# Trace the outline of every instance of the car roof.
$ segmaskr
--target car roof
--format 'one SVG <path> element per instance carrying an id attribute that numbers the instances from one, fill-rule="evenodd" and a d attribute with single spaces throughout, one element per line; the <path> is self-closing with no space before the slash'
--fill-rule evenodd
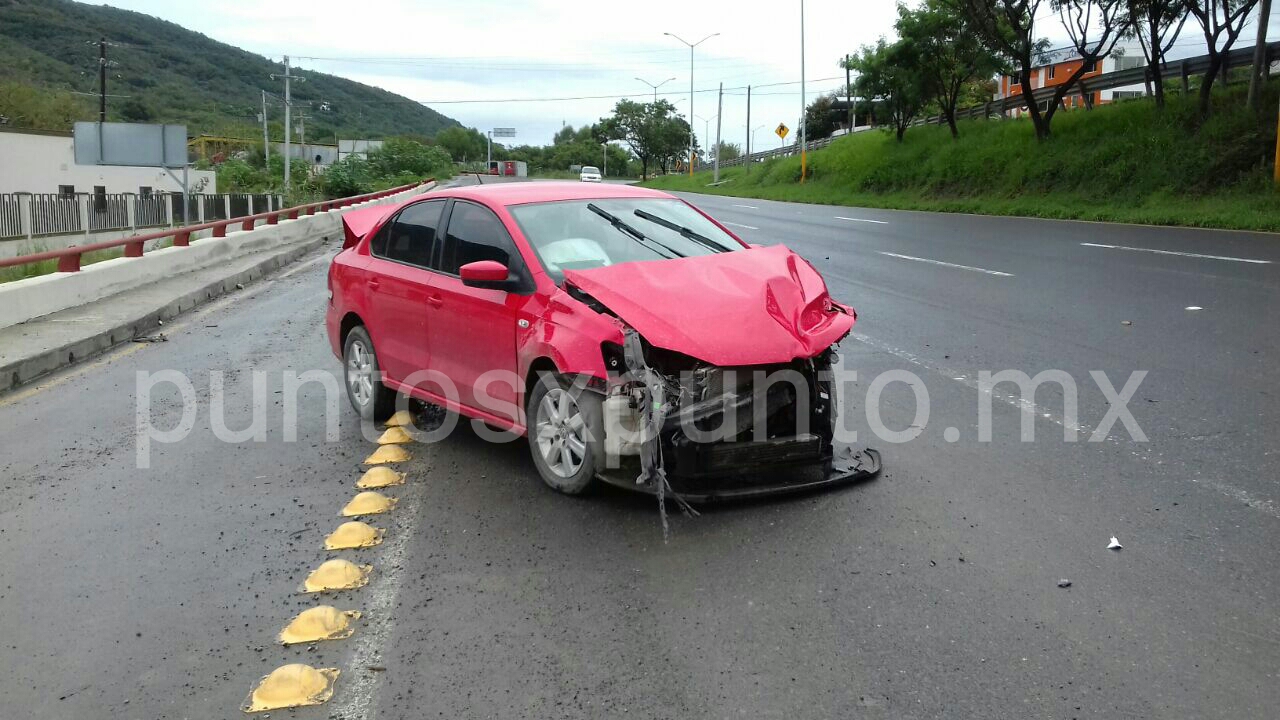
<path id="1" fill-rule="evenodd" d="M 475 200 L 492 204 L 508 206 L 551 201 L 623 198 L 641 198 L 674 199 L 672 195 L 656 190 L 624 184 L 594 184 L 564 181 L 528 181 L 524 182 L 499 182 L 491 184 L 451 188 L 445 191 L 449 196 Z"/>

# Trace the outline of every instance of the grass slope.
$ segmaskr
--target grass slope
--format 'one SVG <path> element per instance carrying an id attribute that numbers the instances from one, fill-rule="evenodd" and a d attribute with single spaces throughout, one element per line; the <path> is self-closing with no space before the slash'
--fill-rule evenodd
<path id="1" fill-rule="evenodd" d="M 866 132 L 837 141 L 809 156 L 811 177 L 801 185 L 799 156 L 721 171 L 722 186 L 709 187 L 711 172 L 657 178 L 647 183 L 655 188 L 839 205 L 1275 231 L 1280 231 L 1280 195 L 1272 181 L 1279 83 L 1273 81 L 1258 115 L 1244 108 L 1244 86 L 1237 84 L 1218 96 L 1212 117 L 1201 125 L 1194 117 L 1194 98 L 1172 95 L 1163 114 L 1147 98 L 1056 115 L 1051 139 L 1038 144 L 1028 120 L 961 122 L 959 140 L 953 140 L 945 126 L 912 127 L 901 145 L 888 133 Z"/>
<path id="2" fill-rule="evenodd" d="M 117 8 L 59 0 L 0 0 L 0 83 L 31 86 L 73 99 L 88 113 L 75 119 L 96 119 L 97 99 L 70 95 L 70 91 L 97 92 L 97 38 L 104 37 L 111 43 L 108 94 L 132 96 L 128 99 L 108 98 L 108 120 L 123 120 L 120 110 L 135 99 L 150 113 L 149 121 L 185 123 L 191 133 L 262 135 L 257 121 L 261 88 L 280 94 L 283 87 L 268 77 L 283 70 L 277 63 L 154 17 Z M 307 123 L 307 137 L 332 142 L 335 132 L 347 138 L 383 137 L 391 135 L 431 135 L 458 122 L 399 95 L 334 76 L 304 69 L 308 82 L 295 84 L 293 99 L 313 116 Z M 0 115 L 7 115 L 14 126 L 36 127 L 61 114 L 23 101 L 22 94 L 11 87 L 0 95 Z M 281 111 L 277 104 L 270 111 L 278 125 Z M 321 101 L 329 104 L 329 111 L 318 110 Z"/>

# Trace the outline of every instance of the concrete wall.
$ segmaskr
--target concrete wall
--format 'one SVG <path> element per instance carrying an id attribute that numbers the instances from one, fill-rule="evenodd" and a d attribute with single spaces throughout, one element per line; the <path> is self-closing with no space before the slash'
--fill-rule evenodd
<path id="1" fill-rule="evenodd" d="M 147 186 L 159 192 L 181 192 L 181 186 L 163 168 L 78 165 L 74 162 L 73 141 L 70 134 L 40 134 L 9 131 L 0 131 L 0 193 L 22 192 L 39 193 L 57 193 L 60 185 L 74 185 L 76 192 L 93 192 L 95 186 L 105 186 L 107 193 L 138 193 L 140 187 Z M 192 170 L 188 174 L 193 192 L 217 193 L 215 172 Z M 181 170 L 175 172 L 181 178 Z"/>
<path id="2" fill-rule="evenodd" d="M 282 220 L 276 226 L 262 225 L 251 231 L 228 232 L 225 238 L 203 238 L 186 247 L 170 247 L 146 253 L 140 258 L 119 258 L 89 265 L 75 273 L 57 273 L 0 284 L 0 329 L 68 308 L 87 304 L 185 272 L 207 267 L 229 258 L 252 252 L 285 246 L 318 236 L 342 236 L 341 215 L 349 210 L 396 203 L 434 187 L 427 185 L 403 193 L 337 210 L 291 220 Z"/>

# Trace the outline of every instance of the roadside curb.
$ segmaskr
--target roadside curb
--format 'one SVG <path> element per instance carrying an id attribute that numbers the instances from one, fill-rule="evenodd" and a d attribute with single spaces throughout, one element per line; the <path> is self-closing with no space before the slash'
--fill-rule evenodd
<path id="1" fill-rule="evenodd" d="M 161 321 L 167 321 L 222 296 L 238 290 L 237 285 L 243 286 L 262 279 L 328 243 L 327 237 L 322 236 L 291 244 L 250 267 L 239 271 L 155 306 L 130 319 L 59 347 L 30 356 L 0 364 L 0 394 L 31 382 L 56 370 L 71 366 L 129 342 L 161 326 Z"/>

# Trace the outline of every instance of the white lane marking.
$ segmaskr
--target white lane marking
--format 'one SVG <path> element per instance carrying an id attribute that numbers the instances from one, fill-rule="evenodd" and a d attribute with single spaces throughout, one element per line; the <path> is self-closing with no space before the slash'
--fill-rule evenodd
<path id="1" fill-rule="evenodd" d="M 888 221 L 875 220 L 871 219 L 855 218 L 839 216 L 835 216 L 835 219 L 857 222 L 861 222 L 879 224 L 888 224 Z"/>
<path id="2" fill-rule="evenodd" d="M 384 544 L 383 551 L 376 560 L 373 579 L 365 589 L 368 594 L 368 602 L 364 604 L 366 622 L 355 635 L 348 665 L 350 678 L 344 681 L 345 687 L 340 687 L 335 700 L 334 716 L 349 718 L 373 718 L 377 709 L 377 690 L 384 672 L 370 671 L 370 666 L 383 666 L 383 651 L 395 627 L 395 613 L 399 593 L 403 584 L 403 573 L 407 543 L 416 533 L 421 497 L 425 490 L 425 484 L 420 477 L 420 484 L 403 486 L 410 489 L 403 493 L 394 513 L 396 522 L 388 532 L 389 539 Z M 423 468 L 429 467 L 430 443 L 415 443 L 414 449 L 422 448 Z"/>
<path id="3" fill-rule="evenodd" d="M 1039 416 L 1059 426 L 1070 429 L 1080 435 L 1090 435 L 1093 430 L 1077 423 L 1068 423 L 1062 415 L 1048 412 L 1025 397 L 985 387 L 962 372 L 922 358 L 910 352 L 882 342 L 861 333 L 853 332 L 849 337 L 868 346 L 902 359 L 930 371 L 950 378 L 969 388 L 1003 402 L 1023 412 Z M 1233 485 L 1216 480 L 1191 478 L 1191 482 L 1207 487 L 1231 499 L 1276 518 L 1280 518 L 1280 507 L 1274 501 L 1255 498 L 1246 491 Z M 1129 448 L 1130 455 L 1148 464 L 1153 462 L 1149 454 Z M 1120 444 L 1121 440 L 1108 435 L 1104 441 Z"/>
<path id="4" fill-rule="evenodd" d="M 1254 259 L 1202 254 L 1174 251 L 1103 244 L 1087 243 L 1080 243 L 1081 246 L 1107 249 L 1115 249 L 1186 257 L 1250 263 L 1255 264 L 1272 264 L 1271 260 Z"/>
<path id="5" fill-rule="evenodd" d="M 1203 309 L 1202 307 L 1198 306 L 1189 306 L 1185 308 L 1185 310 L 1190 311 L 1198 311 Z"/>
<path id="6" fill-rule="evenodd" d="M 758 207 L 754 206 L 739 204 L 733 204 L 732 207 L 744 208 L 749 209 L 758 209 Z"/>
<path id="7" fill-rule="evenodd" d="M 753 230 L 760 230 L 756 227 L 722 220 L 722 224 Z"/>
<path id="8" fill-rule="evenodd" d="M 958 264 L 951 263 L 930 259 L 882 251 L 879 254 L 902 259 L 928 263 L 948 267 L 984 273 L 995 276 L 1006 277 L 1014 277 L 1011 273 Z"/>

